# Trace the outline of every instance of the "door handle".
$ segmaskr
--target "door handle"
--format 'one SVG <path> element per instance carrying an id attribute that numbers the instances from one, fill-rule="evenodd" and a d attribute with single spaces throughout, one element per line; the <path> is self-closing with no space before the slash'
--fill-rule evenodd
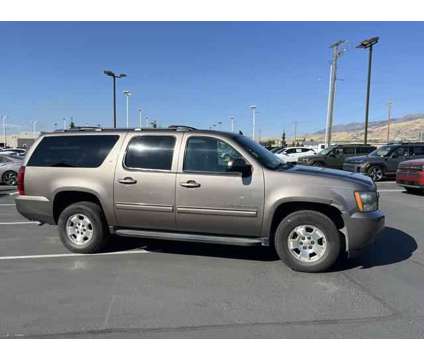
<path id="1" fill-rule="evenodd" d="M 126 177 L 118 180 L 119 183 L 128 185 L 132 184 L 136 184 L 137 182 L 138 181 L 130 177 Z"/>
<path id="2" fill-rule="evenodd" d="M 180 183 L 181 186 L 188 188 L 196 188 L 201 186 L 200 184 L 193 180 L 189 180 L 186 182 Z"/>

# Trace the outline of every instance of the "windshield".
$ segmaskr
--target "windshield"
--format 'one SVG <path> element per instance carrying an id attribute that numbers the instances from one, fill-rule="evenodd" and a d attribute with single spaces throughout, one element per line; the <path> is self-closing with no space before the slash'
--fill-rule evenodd
<path id="1" fill-rule="evenodd" d="M 284 166 L 279 158 L 271 152 L 264 147 L 247 137 L 242 135 L 237 135 L 233 138 L 239 145 L 251 155 L 255 158 L 264 166 L 270 169 L 276 169 L 282 166 Z"/>
<path id="2" fill-rule="evenodd" d="M 393 149 L 393 147 L 389 146 L 383 146 L 373 151 L 369 154 L 369 156 L 382 157 L 386 157 Z"/>
<path id="3" fill-rule="evenodd" d="M 330 146 L 330 147 L 324 149 L 319 152 L 320 155 L 328 155 L 334 148 L 334 146 Z"/>

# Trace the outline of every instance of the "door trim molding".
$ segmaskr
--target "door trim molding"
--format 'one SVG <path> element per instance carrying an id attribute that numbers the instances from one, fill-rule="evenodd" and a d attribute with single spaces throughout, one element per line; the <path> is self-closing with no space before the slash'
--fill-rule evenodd
<path id="1" fill-rule="evenodd" d="M 232 209 L 210 208 L 186 207 L 177 207 L 177 213 L 184 214 L 188 214 L 211 215 L 228 216 L 247 217 L 257 217 L 258 211 L 254 209 Z"/>
<path id="2" fill-rule="evenodd" d="M 136 210 L 147 211 L 166 212 L 173 212 L 174 208 L 172 205 L 153 204 L 139 203 L 135 203 L 119 202 L 115 204 L 116 209 L 127 210 Z"/>

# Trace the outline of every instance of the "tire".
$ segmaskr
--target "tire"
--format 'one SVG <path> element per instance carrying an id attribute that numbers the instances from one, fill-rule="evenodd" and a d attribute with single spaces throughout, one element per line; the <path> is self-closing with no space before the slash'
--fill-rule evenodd
<path id="1" fill-rule="evenodd" d="M 324 167 L 324 163 L 323 163 L 319 161 L 316 161 L 311 164 L 313 166 L 320 167 Z"/>
<path id="2" fill-rule="evenodd" d="M 9 170 L 10 171 L 6 171 L 2 176 L 2 180 L 3 184 L 11 186 L 17 185 L 17 174 L 15 171 Z"/>
<path id="3" fill-rule="evenodd" d="M 382 168 L 379 166 L 372 166 L 368 169 L 367 173 L 370 178 L 375 182 L 382 180 L 384 176 L 384 172 Z"/>
<path id="4" fill-rule="evenodd" d="M 276 230 L 274 240 L 275 249 L 281 260 L 293 270 L 303 272 L 320 272 L 325 271 L 335 264 L 340 254 L 341 248 L 341 240 L 340 235 L 335 225 L 331 219 L 325 215 L 317 211 L 307 210 L 302 210 L 291 213 L 281 221 Z M 301 243 L 302 237 L 301 232 L 306 235 Z M 316 229 L 312 232 L 308 232 L 312 229 Z M 308 257 L 303 257 L 306 253 Z M 296 247 L 300 244 L 304 245 Z"/>
<path id="5" fill-rule="evenodd" d="M 424 190 L 415 188 L 405 187 L 404 187 L 407 193 L 419 195 L 424 193 Z"/>
<path id="6" fill-rule="evenodd" d="M 63 244 L 70 250 L 77 253 L 95 253 L 104 249 L 108 243 L 109 238 L 109 234 L 106 222 L 102 210 L 99 205 L 92 202 L 77 202 L 65 208 L 60 215 L 58 221 L 58 228 L 60 237 Z"/>

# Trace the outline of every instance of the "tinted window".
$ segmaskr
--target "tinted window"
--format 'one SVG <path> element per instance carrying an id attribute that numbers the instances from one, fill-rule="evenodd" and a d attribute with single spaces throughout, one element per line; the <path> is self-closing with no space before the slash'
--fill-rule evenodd
<path id="1" fill-rule="evenodd" d="M 355 153 L 355 148 L 351 147 L 347 147 L 343 148 L 343 153 L 346 155 L 354 155 Z"/>
<path id="2" fill-rule="evenodd" d="M 175 143 L 175 137 L 171 136 L 139 136 L 131 139 L 127 149 L 127 152 L 125 158 L 125 165 L 130 168 L 134 168 L 158 170 L 171 170 L 173 154 Z"/>
<path id="3" fill-rule="evenodd" d="M 184 171 L 216 172 L 226 172 L 229 161 L 242 158 L 242 156 L 234 149 L 229 145 L 221 140 L 209 137 L 190 137 L 187 142 L 183 167 Z"/>
<path id="4" fill-rule="evenodd" d="M 36 148 L 29 161 L 27 166 L 52 167 L 75 167 L 94 168 L 100 166 L 118 139 L 119 135 L 78 135 L 74 136 L 56 136 L 44 137 Z"/>
<path id="5" fill-rule="evenodd" d="M 302 152 L 307 152 L 312 150 L 309 148 L 302 148 Z"/>
<path id="6" fill-rule="evenodd" d="M 420 156 L 424 155 L 424 146 L 415 146 L 413 149 L 414 155 L 419 156 Z"/>

